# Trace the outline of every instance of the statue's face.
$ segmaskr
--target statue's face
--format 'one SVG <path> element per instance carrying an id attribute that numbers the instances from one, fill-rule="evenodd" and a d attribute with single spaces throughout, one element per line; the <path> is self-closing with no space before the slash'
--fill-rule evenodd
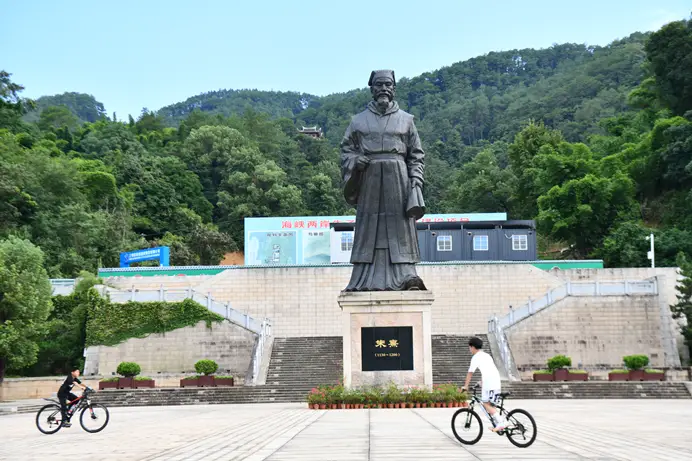
<path id="1" fill-rule="evenodd" d="M 395 87 L 394 82 L 391 78 L 383 77 L 379 77 L 373 81 L 371 88 L 371 92 L 375 101 L 380 102 L 385 102 L 386 97 L 386 102 L 390 102 L 393 100 L 395 92 Z"/>

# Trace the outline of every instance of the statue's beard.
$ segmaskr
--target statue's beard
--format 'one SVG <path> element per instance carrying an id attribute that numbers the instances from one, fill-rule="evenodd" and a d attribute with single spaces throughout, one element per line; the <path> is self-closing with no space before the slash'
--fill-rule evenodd
<path id="1" fill-rule="evenodd" d="M 384 92 L 377 94 L 376 101 L 376 103 L 379 109 L 386 109 L 388 108 L 390 104 L 392 99 L 392 95 L 388 93 Z"/>

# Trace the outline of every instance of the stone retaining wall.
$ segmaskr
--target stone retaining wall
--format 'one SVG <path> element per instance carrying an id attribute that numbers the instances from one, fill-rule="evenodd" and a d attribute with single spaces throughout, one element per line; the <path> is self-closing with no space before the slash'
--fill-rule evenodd
<path id="1" fill-rule="evenodd" d="M 98 363 L 97 369 L 89 369 L 90 374 L 111 375 L 115 373 L 120 362 L 127 361 L 138 363 L 142 369 L 142 375 L 155 376 L 160 373 L 194 373 L 194 364 L 200 359 L 212 359 L 219 364 L 219 374 L 230 374 L 237 378 L 238 382 L 242 382 L 248 371 L 250 364 L 256 336 L 252 333 L 229 322 L 213 323 L 209 329 L 203 321 L 192 327 L 187 327 L 161 334 L 152 334 L 144 338 L 132 338 L 114 347 L 98 346 L 89 348 L 88 353 L 96 355 L 96 362 L 92 359 L 89 363 Z"/>

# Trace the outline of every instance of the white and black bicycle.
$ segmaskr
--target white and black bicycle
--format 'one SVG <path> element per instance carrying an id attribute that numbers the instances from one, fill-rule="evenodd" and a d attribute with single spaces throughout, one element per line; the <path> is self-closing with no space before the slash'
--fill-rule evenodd
<path id="1" fill-rule="evenodd" d="M 497 396 L 499 403 L 495 405 L 498 412 L 507 419 L 508 427 L 495 433 L 501 436 L 506 435 L 510 442 L 514 445 L 521 448 L 527 448 L 535 441 L 537 434 L 537 427 L 534 419 L 526 410 L 518 409 L 507 411 L 504 407 L 504 400 L 510 395 L 508 391 Z M 474 409 L 477 403 L 493 427 L 497 426 L 486 410 L 477 394 L 479 385 L 474 385 L 473 390 L 473 395 L 470 400 L 469 407 L 458 410 L 453 416 L 451 424 L 454 435 L 462 444 L 472 445 L 478 442 L 483 434 L 483 426 L 480 416 Z"/>

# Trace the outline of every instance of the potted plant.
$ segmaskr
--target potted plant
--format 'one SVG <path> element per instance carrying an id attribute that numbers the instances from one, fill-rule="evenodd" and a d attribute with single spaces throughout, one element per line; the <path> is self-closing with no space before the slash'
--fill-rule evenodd
<path id="1" fill-rule="evenodd" d="M 628 370 L 620 369 L 614 369 L 616 370 L 611 370 L 608 375 L 609 381 L 629 381 L 629 372 Z"/>
<path id="2" fill-rule="evenodd" d="M 99 390 L 110 389 L 116 389 L 118 386 L 119 377 L 113 377 L 109 378 L 105 378 L 99 381 Z"/>
<path id="3" fill-rule="evenodd" d="M 644 375 L 644 380 L 647 381 L 664 381 L 665 379 L 665 371 L 661 370 L 651 369 L 646 369 Z"/>
<path id="4" fill-rule="evenodd" d="M 588 381 L 589 373 L 585 370 L 575 370 L 569 369 L 568 372 L 567 380 L 570 381 Z"/>
<path id="5" fill-rule="evenodd" d="M 385 395 L 385 399 L 388 408 L 394 408 L 398 407 L 401 401 L 401 393 L 396 384 L 390 383 L 387 388 Z"/>
<path id="6" fill-rule="evenodd" d="M 230 375 L 215 375 L 214 378 L 216 386 L 234 386 L 234 377 Z"/>
<path id="7" fill-rule="evenodd" d="M 321 404 L 323 405 L 325 402 L 325 397 L 323 391 L 316 388 L 313 388 L 307 397 L 307 401 L 310 408 L 319 409 Z"/>
<path id="8" fill-rule="evenodd" d="M 644 355 L 632 355 L 623 357 L 623 361 L 626 367 L 629 371 L 629 381 L 640 381 L 644 380 L 644 369 L 649 362 L 648 356 Z"/>
<path id="9" fill-rule="evenodd" d="M 195 367 L 196 372 L 202 376 L 198 376 L 198 387 L 215 387 L 216 385 L 215 380 L 213 374 L 218 370 L 218 365 L 215 361 L 207 359 L 203 359 L 196 362 Z"/>
<path id="10" fill-rule="evenodd" d="M 137 363 L 131 362 L 121 362 L 117 368 L 117 373 L 123 377 L 118 379 L 117 389 L 134 388 L 134 377 L 138 375 L 141 371 L 141 367 Z"/>
<path id="11" fill-rule="evenodd" d="M 195 375 L 193 376 L 189 376 L 185 377 L 180 380 L 180 386 L 181 388 L 190 387 L 197 387 L 198 383 L 198 377 L 199 376 Z"/>
<path id="12" fill-rule="evenodd" d="M 538 370 L 533 372 L 533 380 L 534 382 L 543 381 L 553 381 L 554 379 L 553 372 L 549 370 Z"/>
<path id="13" fill-rule="evenodd" d="M 468 406 L 467 399 L 468 401 L 468 395 L 462 388 L 458 388 L 456 394 L 456 400 L 458 404 L 457 406 L 460 407 Z"/>
<path id="14" fill-rule="evenodd" d="M 136 376 L 134 379 L 134 388 L 155 388 L 155 382 L 152 378 L 144 376 Z"/>
<path id="15" fill-rule="evenodd" d="M 564 355 L 556 355 L 547 361 L 548 368 L 553 374 L 555 381 L 567 381 L 569 372 L 568 369 L 572 363 L 571 358 Z"/>

